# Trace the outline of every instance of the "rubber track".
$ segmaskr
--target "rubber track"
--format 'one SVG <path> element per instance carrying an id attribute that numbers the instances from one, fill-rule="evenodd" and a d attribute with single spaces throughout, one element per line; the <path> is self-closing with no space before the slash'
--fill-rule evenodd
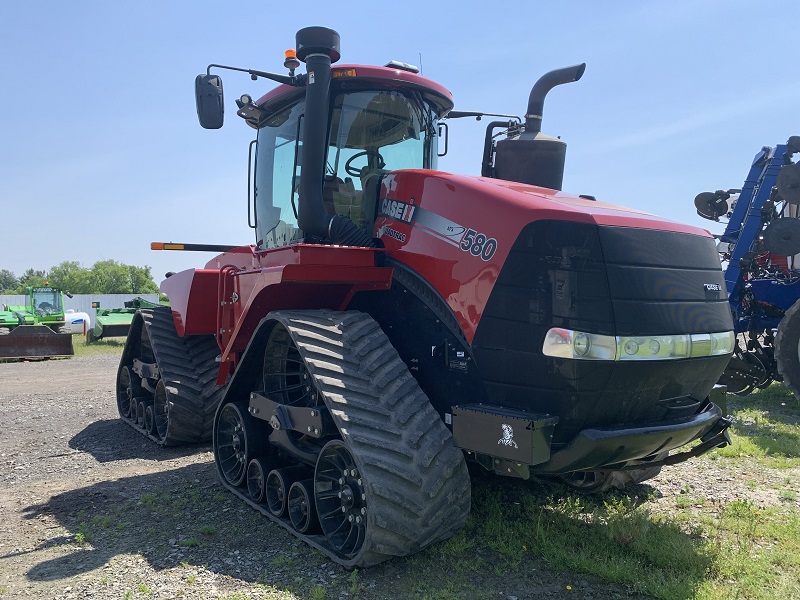
<path id="1" fill-rule="evenodd" d="M 164 441 L 145 431 L 129 419 L 123 419 L 138 431 L 161 445 L 171 446 L 210 441 L 212 435 L 214 414 L 223 396 L 224 386 L 217 386 L 216 381 L 219 365 L 216 361 L 219 349 L 213 335 L 178 337 L 170 309 L 164 307 L 152 309 L 139 309 L 133 320 L 141 319 L 150 341 L 155 359 L 166 388 L 169 411 L 167 432 Z M 123 362 L 127 353 L 123 352 Z M 136 330 L 132 323 L 132 331 Z"/>
<path id="2" fill-rule="evenodd" d="M 796 398 L 800 399 L 800 315 L 800 301 L 796 301 L 787 311 L 778 325 L 774 345 L 774 357 L 777 364 L 777 369 L 783 380 L 784 385 L 794 394 Z"/>
<path id="3" fill-rule="evenodd" d="M 336 556 L 323 535 L 307 536 L 299 534 L 283 521 L 272 517 L 263 507 L 250 501 L 242 490 L 224 484 L 250 504 L 345 567 L 363 567 L 379 563 L 393 557 L 414 553 L 435 542 L 449 538 L 463 528 L 470 508 L 470 481 L 462 451 L 452 446 L 452 436 L 380 327 L 368 314 L 355 312 L 315 311 L 283 311 L 271 313 L 267 316 L 285 325 L 305 362 L 346 444 L 356 459 L 368 490 L 368 537 L 359 553 L 349 560 Z"/>

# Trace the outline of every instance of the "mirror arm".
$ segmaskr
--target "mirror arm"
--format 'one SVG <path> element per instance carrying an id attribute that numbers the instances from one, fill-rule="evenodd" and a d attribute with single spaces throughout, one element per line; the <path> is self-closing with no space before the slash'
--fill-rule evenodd
<path id="1" fill-rule="evenodd" d="M 250 74 L 251 78 L 255 80 L 259 77 L 266 78 L 281 83 L 297 87 L 301 87 L 305 85 L 306 79 L 305 75 L 289 76 L 260 71 L 240 68 L 216 64 L 210 64 L 207 68 L 207 75 L 211 75 L 211 67 L 242 72 Z"/>

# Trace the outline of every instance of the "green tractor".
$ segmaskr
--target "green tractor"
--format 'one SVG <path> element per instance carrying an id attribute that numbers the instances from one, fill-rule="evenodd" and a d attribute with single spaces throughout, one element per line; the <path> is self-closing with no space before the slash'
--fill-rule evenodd
<path id="1" fill-rule="evenodd" d="M 60 290 L 52 287 L 29 287 L 27 291 L 26 304 L 22 306 L 1 306 L 0 315 L 0 358 L 43 358 L 75 355 L 70 330 L 66 325 L 63 297 L 64 293 Z"/>

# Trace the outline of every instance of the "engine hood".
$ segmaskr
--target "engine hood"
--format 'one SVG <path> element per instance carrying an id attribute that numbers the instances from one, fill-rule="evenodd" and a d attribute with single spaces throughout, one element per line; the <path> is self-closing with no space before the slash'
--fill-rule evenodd
<path id="1" fill-rule="evenodd" d="M 699 238 L 712 248 L 714 259 L 718 260 L 711 235 L 703 229 L 678 223 L 637 210 L 594 201 L 550 189 L 487 178 L 456 175 L 431 170 L 399 170 L 386 174 L 382 182 L 373 235 L 380 239 L 388 256 L 402 262 L 435 288 L 456 316 L 468 340 L 472 339 L 483 309 L 512 248 L 526 227 L 538 222 L 574 223 L 620 230 L 623 246 L 628 238 L 624 231 L 630 229 L 631 240 L 648 231 L 676 236 L 675 245 Z"/>
<path id="2" fill-rule="evenodd" d="M 436 175 L 478 193 L 494 195 L 499 201 L 521 209 L 561 213 L 561 217 L 549 213 L 548 218 L 560 218 L 567 220 L 590 222 L 602 225 L 626 226 L 677 232 L 708 237 L 712 237 L 708 231 L 698 227 L 675 222 L 653 214 L 627 207 L 588 199 L 577 195 L 536 186 L 483 177 L 466 176 L 437 172 Z"/>

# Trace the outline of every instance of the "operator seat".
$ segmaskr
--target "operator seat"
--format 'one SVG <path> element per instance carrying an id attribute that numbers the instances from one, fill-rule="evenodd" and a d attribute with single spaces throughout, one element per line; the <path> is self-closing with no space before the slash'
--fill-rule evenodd
<path id="1" fill-rule="evenodd" d="M 329 214 L 334 214 L 348 218 L 361 228 L 365 227 L 366 221 L 362 203 L 362 192 L 355 189 L 352 178 L 348 177 L 343 181 L 339 178 L 334 176 L 326 176 L 323 187 L 323 198 L 325 207 Z"/>

